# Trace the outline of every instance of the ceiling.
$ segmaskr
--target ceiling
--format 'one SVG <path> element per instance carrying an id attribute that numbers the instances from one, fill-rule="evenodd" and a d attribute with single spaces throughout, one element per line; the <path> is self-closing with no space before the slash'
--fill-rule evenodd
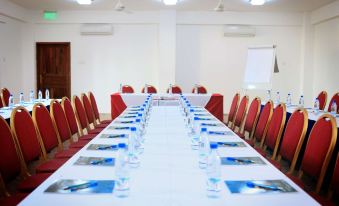
<path id="1" fill-rule="evenodd" d="M 336 0 L 271 0 L 263 6 L 251 6 L 247 1 L 249 0 L 224 0 L 225 4 L 225 11 L 260 11 L 283 12 L 297 12 L 312 11 Z M 31 10 L 113 10 L 114 6 L 118 0 L 94 0 L 91 6 L 78 5 L 75 0 L 9 0 L 12 2 Z M 217 5 L 219 0 L 179 0 L 180 2 L 175 6 L 165 6 L 161 1 L 163 0 L 122 0 L 123 4 L 130 10 L 138 11 L 151 10 L 156 10 L 175 9 L 179 11 L 208 11 L 213 9 Z"/>

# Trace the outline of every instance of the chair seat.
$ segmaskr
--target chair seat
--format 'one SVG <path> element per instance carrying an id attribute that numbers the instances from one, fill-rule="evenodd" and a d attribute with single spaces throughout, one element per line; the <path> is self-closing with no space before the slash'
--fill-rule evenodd
<path id="1" fill-rule="evenodd" d="M 250 146 L 254 147 L 255 146 L 255 142 L 252 140 L 246 140 L 245 138 L 245 140 Z"/>
<path id="2" fill-rule="evenodd" d="M 256 151 L 261 155 L 266 158 L 267 155 L 265 151 L 260 148 L 255 148 Z"/>
<path id="3" fill-rule="evenodd" d="M 62 166 L 67 160 L 68 159 L 54 159 L 43 163 L 36 168 L 36 172 L 39 173 L 52 173 L 54 172 Z"/>
<path id="4" fill-rule="evenodd" d="M 303 182 L 299 178 L 294 176 L 290 174 L 284 174 L 296 184 L 303 189 L 305 189 L 305 186 Z"/>
<path id="5" fill-rule="evenodd" d="M 78 139 L 81 140 L 88 140 L 89 141 L 93 139 L 98 135 L 95 134 L 87 134 L 82 136 Z"/>
<path id="6" fill-rule="evenodd" d="M 98 129 L 102 129 L 101 128 L 103 129 L 107 127 L 109 125 L 107 124 L 100 124 L 96 125 L 97 130 Z"/>
<path id="7" fill-rule="evenodd" d="M 60 159 L 66 159 L 70 158 L 80 150 L 78 149 L 67 149 L 69 150 L 64 150 L 59 152 L 55 154 L 55 158 Z"/>
<path id="8" fill-rule="evenodd" d="M 282 170 L 282 166 L 281 165 L 278 161 L 270 159 L 268 159 L 269 162 L 278 169 L 281 170 Z"/>
<path id="9" fill-rule="evenodd" d="M 114 120 L 103 120 L 99 123 L 104 124 L 109 124 Z"/>
<path id="10" fill-rule="evenodd" d="M 41 173 L 34 175 L 30 176 L 24 180 L 19 183 L 18 188 L 17 186 L 18 191 L 23 192 L 31 192 L 35 189 L 49 177 L 53 173 Z"/>
<path id="11" fill-rule="evenodd" d="M 0 205 L 3 206 L 15 206 L 19 204 L 23 199 L 29 195 L 28 193 L 19 193 L 15 194 L 9 197 L 5 197 L 0 199 Z"/>
<path id="12" fill-rule="evenodd" d="M 98 134 L 104 129 L 102 128 L 94 128 L 96 129 L 89 130 L 88 133 L 89 134 Z"/>
<path id="13" fill-rule="evenodd" d="M 331 200 L 327 199 L 324 197 L 315 193 L 316 192 L 309 192 L 308 194 L 312 197 L 320 204 L 323 206 L 335 206 L 335 205 Z"/>
<path id="14" fill-rule="evenodd" d="M 236 133 L 240 138 L 245 139 L 245 135 L 240 133 L 241 132 L 236 132 Z"/>
<path id="15" fill-rule="evenodd" d="M 71 149 L 83 148 L 84 146 L 88 144 L 89 140 L 80 140 L 76 142 L 71 144 L 69 147 Z"/>

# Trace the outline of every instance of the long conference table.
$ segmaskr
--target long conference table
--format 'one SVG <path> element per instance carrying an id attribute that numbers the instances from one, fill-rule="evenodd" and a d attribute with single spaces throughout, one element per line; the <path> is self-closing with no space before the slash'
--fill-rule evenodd
<path id="1" fill-rule="evenodd" d="M 192 205 L 197 206 L 258 205 L 262 206 L 269 205 L 281 206 L 292 205 L 320 205 L 306 193 L 272 165 L 244 141 L 224 125 L 217 127 L 208 127 L 208 130 L 219 131 L 228 131 L 228 135 L 218 136 L 209 136 L 209 141 L 242 142 L 246 147 L 219 147 L 218 152 L 221 157 L 258 157 L 265 163 L 261 165 L 232 165 L 222 166 L 222 180 L 243 180 L 247 181 L 262 180 L 284 180 L 297 191 L 286 193 L 272 192 L 257 194 L 233 194 L 223 182 L 220 198 L 213 199 L 206 196 L 206 172 L 198 167 L 198 151 L 191 148 L 191 138 L 188 134 L 188 130 L 185 125 L 179 106 L 153 106 L 149 122 L 146 129 L 144 151 L 140 158 L 141 163 L 139 168 L 131 169 L 130 173 L 130 195 L 125 198 L 117 198 L 114 193 L 102 194 L 60 194 L 44 192 L 49 186 L 61 179 L 102 180 L 115 180 L 115 167 L 100 166 L 79 166 L 74 164 L 80 156 L 89 157 L 116 157 L 118 152 L 110 151 L 91 151 L 87 149 L 90 144 L 116 144 L 122 142 L 127 142 L 127 138 L 115 139 L 102 138 L 109 134 L 121 134 L 122 130 L 114 130 L 109 126 L 126 126 L 126 124 L 120 124 L 116 122 L 125 119 L 120 116 L 126 114 L 126 110 L 90 142 L 69 160 L 26 198 L 19 205 L 28 205 L 73 206 L 77 205 L 86 206 L 108 206 L 114 205 L 125 206 L 183 206 Z M 213 120 L 207 123 L 222 123 L 212 116 Z"/>

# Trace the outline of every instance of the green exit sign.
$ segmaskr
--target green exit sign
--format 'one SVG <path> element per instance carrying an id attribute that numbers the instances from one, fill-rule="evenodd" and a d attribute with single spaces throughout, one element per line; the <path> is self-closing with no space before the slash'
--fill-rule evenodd
<path id="1" fill-rule="evenodd" d="M 43 18 L 46 20 L 56 20 L 57 18 L 57 12 L 55 11 L 44 11 Z"/>

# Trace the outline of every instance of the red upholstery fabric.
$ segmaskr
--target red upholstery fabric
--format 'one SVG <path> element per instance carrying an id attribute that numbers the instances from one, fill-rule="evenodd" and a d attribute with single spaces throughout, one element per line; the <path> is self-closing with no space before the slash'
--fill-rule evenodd
<path id="1" fill-rule="evenodd" d="M 259 118 L 254 135 L 255 138 L 259 141 L 261 141 L 263 137 L 265 130 L 266 126 L 268 123 L 271 112 L 272 106 L 271 102 L 267 102 L 262 111 Z"/>
<path id="2" fill-rule="evenodd" d="M 81 95 L 82 99 L 83 107 L 84 107 L 86 116 L 87 116 L 88 121 L 90 124 L 94 124 L 95 120 L 94 114 L 92 108 L 90 101 L 86 95 L 84 94 Z"/>
<path id="3" fill-rule="evenodd" d="M 98 129 L 103 129 L 107 127 L 109 125 L 107 124 L 98 124 L 94 127 Z"/>
<path id="4" fill-rule="evenodd" d="M 150 85 L 149 84 L 147 89 L 148 93 L 157 93 L 157 91 L 155 87 Z M 140 92 L 144 93 L 145 89 L 146 88 L 142 88 L 142 91 Z"/>
<path id="5" fill-rule="evenodd" d="M 41 137 L 45 148 L 47 152 L 49 152 L 53 149 L 58 146 L 58 137 L 53 125 L 52 120 L 46 107 L 42 105 L 38 105 L 34 107 L 33 114 L 33 118 L 35 118 L 37 128 L 38 128 Z"/>
<path id="6" fill-rule="evenodd" d="M 337 155 L 337 158 L 335 166 L 332 177 L 331 182 L 331 187 L 335 192 L 335 194 L 339 194 L 339 155 Z"/>
<path id="7" fill-rule="evenodd" d="M 265 144 L 268 148 L 273 149 L 274 149 L 276 144 L 277 144 L 277 140 L 279 135 L 279 132 L 282 130 L 285 123 L 284 118 L 286 115 L 286 111 L 285 113 L 284 108 L 282 105 L 278 105 L 274 110 L 271 120 L 269 124 L 265 140 Z"/>
<path id="8" fill-rule="evenodd" d="M 207 94 L 207 89 L 203 86 L 198 86 L 198 94 Z M 195 93 L 195 88 L 196 90 L 195 86 L 192 90 L 192 93 Z"/>
<path id="9" fill-rule="evenodd" d="M 20 174 L 21 167 L 20 166 L 20 161 L 18 156 L 16 150 L 11 131 L 5 120 L 0 116 L 0 149 L 1 153 L 0 164 L 0 173 L 5 183 L 8 183 Z"/>
<path id="10" fill-rule="evenodd" d="M 134 89 L 130 86 L 128 85 L 124 85 L 122 88 L 122 93 L 134 93 Z"/>
<path id="11" fill-rule="evenodd" d="M 81 101 L 80 100 L 78 96 L 74 96 L 74 100 L 73 98 L 75 109 L 76 111 L 78 116 L 80 125 L 82 129 L 84 129 L 88 127 L 88 121 L 86 116 L 86 112 Z"/>
<path id="12" fill-rule="evenodd" d="M 331 122 L 326 120 L 325 118 L 320 118 L 314 125 L 310 134 L 301 165 L 301 169 L 307 174 L 315 178 L 319 177 L 321 169 L 331 142 L 332 134 L 332 127 Z"/>
<path id="13" fill-rule="evenodd" d="M 323 206 L 335 206 L 335 205 L 332 201 L 328 199 L 313 192 L 309 192 L 308 194 L 312 197 L 319 203 Z"/>
<path id="14" fill-rule="evenodd" d="M 339 92 L 335 94 L 332 98 L 328 107 L 328 112 L 332 111 L 331 110 L 331 106 L 334 101 L 336 101 L 337 107 L 337 113 L 339 113 Z"/>
<path id="15" fill-rule="evenodd" d="M 42 183 L 50 176 L 53 174 L 51 173 L 41 173 L 34 175 L 27 178 L 19 183 L 18 188 L 17 186 L 18 191 L 23 192 L 31 192 L 35 189 Z"/>
<path id="16" fill-rule="evenodd" d="M 257 98 L 255 98 L 251 103 L 249 108 L 248 111 L 245 122 L 244 126 L 244 130 L 249 132 L 250 133 L 251 133 L 255 125 L 254 126 L 258 112 L 260 112 L 260 100 Z"/>
<path id="17" fill-rule="evenodd" d="M 172 88 L 172 93 L 175 94 L 181 94 L 182 92 L 181 88 L 179 86 L 173 85 Z M 167 90 L 167 93 L 169 93 L 169 87 Z"/>
<path id="18" fill-rule="evenodd" d="M 68 159 L 54 159 L 49 161 L 48 161 L 41 164 L 37 167 L 36 168 L 36 172 L 39 173 L 52 173 L 54 172 L 64 164 Z"/>
<path id="19" fill-rule="evenodd" d="M 61 151 L 55 154 L 55 158 L 60 159 L 70 158 L 80 150 L 77 149 L 69 149 L 67 150 Z"/>
<path id="20" fill-rule="evenodd" d="M 275 167 L 280 170 L 282 169 L 282 168 L 281 164 L 277 161 L 270 159 L 267 160 Z"/>
<path id="21" fill-rule="evenodd" d="M 2 88 L 2 92 L 1 90 L 2 94 L 2 97 L 4 101 L 6 107 L 7 106 L 9 105 L 9 98 L 11 94 L 10 93 L 8 89 L 6 88 Z"/>
<path id="22" fill-rule="evenodd" d="M 233 119 L 237 110 L 239 98 L 240 98 L 238 92 L 233 98 L 230 109 L 228 116 L 228 122 L 233 121 Z"/>
<path id="23" fill-rule="evenodd" d="M 68 123 L 67 118 L 61 105 L 56 101 L 54 101 L 51 106 L 51 113 L 57 128 L 61 141 L 64 142 L 70 139 L 71 137 L 70 131 Z"/>
<path id="24" fill-rule="evenodd" d="M 287 160 L 292 161 L 295 154 L 296 150 L 297 147 L 303 131 L 304 123 L 305 125 L 304 118 L 304 113 L 303 113 L 298 110 L 291 115 L 287 124 L 282 141 L 279 153 L 283 158 Z"/>
<path id="25" fill-rule="evenodd" d="M 88 144 L 89 141 L 83 140 L 85 141 L 79 141 L 72 144 L 70 146 L 71 149 L 76 148 L 82 148 L 87 144 Z"/>
<path id="26" fill-rule="evenodd" d="M 0 108 L 2 108 L 4 106 L 2 101 L 4 101 L 2 99 L 2 95 L 0 93 Z"/>
<path id="27" fill-rule="evenodd" d="M 39 142 L 38 141 L 36 130 L 31 117 L 29 113 L 24 109 L 20 109 L 22 110 L 17 110 L 15 114 L 14 115 L 14 120 L 13 118 L 14 125 L 11 125 L 15 131 L 18 139 L 19 143 L 25 162 L 28 163 L 32 161 L 38 159 L 41 154 L 41 147 Z"/>
<path id="28" fill-rule="evenodd" d="M 96 134 L 87 134 L 82 136 L 78 139 L 85 140 L 91 140 L 96 137 Z"/>
<path id="29" fill-rule="evenodd" d="M 107 124 L 107 125 L 111 123 L 113 121 L 111 120 L 104 120 L 99 123 L 106 124 Z"/>
<path id="30" fill-rule="evenodd" d="M 326 105 L 325 106 L 327 99 L 327 93 L 325 91 L 321 91 L 323 92 L 320 92 L 317 98 L 318 98 L 319 102 L 319 108 L 320 110 L 324 110 L 324 109 Z"/>
<path id="31" fill-rule="evenodd" d="M 95 119 L 99 119 L 100 115 L 99 117 L 99 112 L 95 98 L 92 92 L 89 92 L 89 98 L 91 102 L 92 108 L 94 113 Z"/>
<path id="32" fill-rule="evenodd" d="M 206 109 L 213 115 L 218 119 L 221 121 L 223 121 L 223 95 L 219 94 L 213 94 L 210 99 L 205 108 Z"/>
<path id="33" fill-rule="evenodd" d="M 96 128 L 94 129 L 90 130 L 89 129 L 88 134 L 98 134 L 105 128 Z"/>
<path id="34" fill-rule="evenodd" d="M 64 99 L 63 104 L 65 114 L 67 118 L 68 123 L 71 131 L 72 136 L 73 135 L 79 132 L 78 129 L 77 121 L 75 115 L 72 105 L 69 99 Z"/>
<path id="35" fill-rule="evenodd" d="M 28 196 L 28 193 L 18 193 L 9 197 L 5 197 L 0 199 L 0 205 L 3 206 L 15 206 L 19 204 L 24 198 Z"/>
<path id="36" fill-rule="evenodd" d="M 246 113 L 246 110 L 248 102 L 248 97 L 246 96 L 244 96 L 241 101 L 239 105 L 238 110 L 237 110 L 235 118 L 234 123 L 235 126 L 240 127 L 245 113 Z"/>
<path id="37" fill-rule="evenodd" d="M 111 115 L 113 120 L 121 114 L 127 107 L 122 98 L 120 94 L 119 93 L 115 93 L 111 95 Z"/>

